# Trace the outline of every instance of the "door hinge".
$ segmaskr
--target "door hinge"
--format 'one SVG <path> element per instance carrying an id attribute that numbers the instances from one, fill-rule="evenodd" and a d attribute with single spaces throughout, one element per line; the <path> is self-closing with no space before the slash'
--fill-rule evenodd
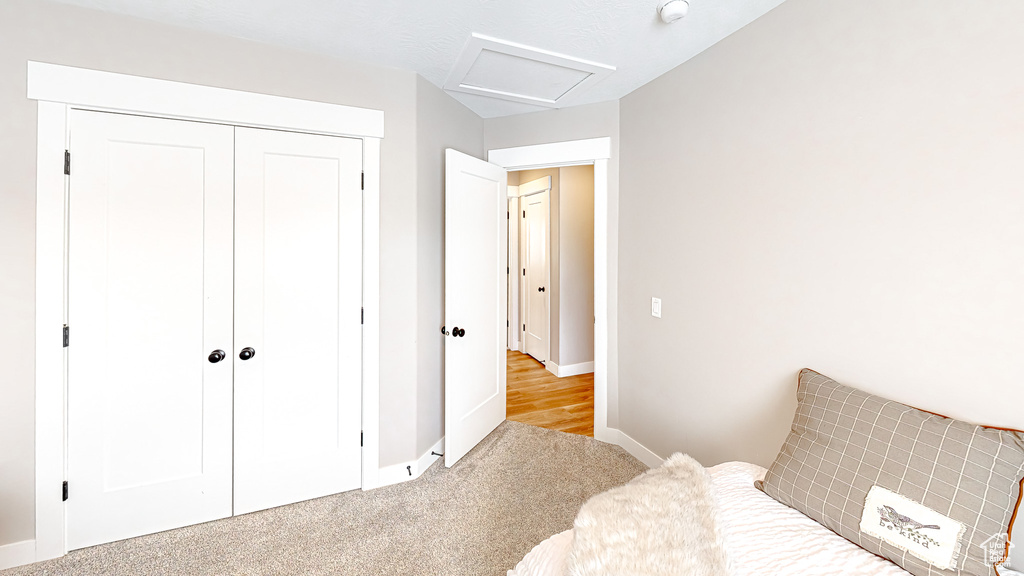
<path id="1" fill-rule="evenodd" d="M 507 327 L 510 327 L 510 321 L 507 320 Z"/>
<path id="2" fill-rule="evenodd" d="M 523 218 L 527 217 L 526 216 L 525 209 L 523 212 Z"/>
<path id="3" fill-rule="evenodd" d="M 523 272 L 523 276 L 527 275 L 526 274 L 526 270 L 524 267 Z"/>
<path id="4" fill-rule="evenodd" d="M 365 190 L 365 172 L 361 172 L 361 190 Z"/>
<path id="5" fill-rule="evenodd" d="M 523 329 L 525 332 L 526 327 L 525 323 L 524 325 L 523 323 Z"/>
<path id="6" fill-rule="evenodd" d="M 71 156 L 69 150 L 65 150 L 64 169 L 64 175 L 70 175 L 71 163 Z"/>
<path id="7" fill-rule="evenodd" d="M 67 501 L 69 496 L 69 488 L 68 481 L 63 481 L 62 488 L 62 501 Z"/>
<path id="8" fill-rule="evenodd" d="M 362 326 L 365 322 L 365 309 L 363 308 L 361 308 L 361 324 Z"/>
<path id="9" fill-rule="evenodd" d="M 360 433 L 360 446 L 363 447 L 364 438 L 364 434 L 362 430 Z"/>
<path id="10" fill-rule="evenodd" d="M 63 327 L 62 336 L 63 347 L 69 347 L 69 327 L 66 323 Z"/>

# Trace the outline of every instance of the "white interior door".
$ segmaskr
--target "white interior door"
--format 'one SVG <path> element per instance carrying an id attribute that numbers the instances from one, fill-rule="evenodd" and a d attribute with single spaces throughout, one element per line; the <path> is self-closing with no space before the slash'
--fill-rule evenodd
<path id="1" fill-rule="evenodd" d="M 73 111 L 71 118 L 73 168 L 70 187 L 68 393 L 68 459 L 67 544 L 73 549 L 225 517 L 231 514 L 231 427 L 232 369 L 230 361 L 209 362 L 212 350 L 232 351 L 232 127 L 83 111 Z"/>
<path id="2" fill-rule="evenodd" d="M 549 222 L 549 192 L 542 192 L 521 198 L 524 212 L 525 276 L 525 351 L 540 362 L 546 362 L 549 358 L 549 256 L 550 235 Z"/>
<path id="3" fill-rule="evenodd" d="M 234 511 L 239 514 L 353 489 L 360 485 L 362 200 L 361 183 L 362 148 L 361 140 L 275 131 L 238 128 L 236 132 L 235 271 L 235 346 L 232 352 L 235 371 L 235 444 Z"/>
<path id="4" fill-rule="evenodd" d="M 450 467 L 505 419 L 506 385 L 505 327 L 500 324 L 506 321 L 506 272 L 501 270 L 507 261 L 506 246 L 507 207 L 507 173 L 502 168 L 448 148 L 446 152 L 445 183 L 445 327 L 448 333 L 445 340 L 445 464 Z"/>

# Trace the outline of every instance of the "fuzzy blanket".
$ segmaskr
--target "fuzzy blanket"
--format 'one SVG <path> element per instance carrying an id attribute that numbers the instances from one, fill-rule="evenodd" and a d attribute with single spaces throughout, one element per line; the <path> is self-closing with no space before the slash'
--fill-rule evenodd
<path id="1" fill-rule="evenodd" d="M 593 497 L 582 507 L 574 523 L 574 539 L 566 570 L 569 576 L 720 576 L 729 574 L 729 564 L 721 530 L 716 519 L 716 507 L 711 478 L 704 467 L 688 456 L 676 453 L 660 467 L 647 472 L 624 485 Z"/>

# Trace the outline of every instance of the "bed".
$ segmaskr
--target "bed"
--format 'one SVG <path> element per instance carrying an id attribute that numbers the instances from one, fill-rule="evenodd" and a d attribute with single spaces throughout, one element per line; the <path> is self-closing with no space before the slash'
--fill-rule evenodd
<path id="1" fill-rule="evenodd" d="M 937 560 L 896 542 L 897 550 L 889 541 L 892 534 L 904 532 L 883 516 L 886 506 L 873 504 L 875 487 L 854 487 L 855 481 L 849 482 L 846 500 L 859 500 L 857 516 L 867 517 L 874 508 L 880 512 L 868 523 L 886 526 L 879 539 L 854 532 L 865 529 L 865 523 L 850 528 L 826 512 L 836 503 L 827 501 L 842 482 L 828 481 L 830 492 L 819 505 L 800 490 L 821 494 L 817 487 L 794 488 L 786 470 L 798 469 L 806 476 L 820 477 L 808 439 L 843 453 L 840 457 L 823 450 L 824 460 L 848 459 L 854 443 L 849 437 L 839 438 L 836 422 L 844 422 L 846 405 L 856 405 L 858 416 L 866 414 L 876 429 L 889 413 L 898 414 L 898 424 L 886 432 L 891 446 L 886 446 L 886 456 L 898 450 L 900 434 L 912 434 L 916 440 L 926 437 L 936 425 L 955 432 L 958 425 L 971 432 L 970 446 L 994 439 L 1004 443 L 996 454 L 1008 453 L 1012 462 L 1005 468 L 990 470 L 985 493 L 1004 491 L 1004 515 L 994 519 L 1006 529 L 1013 521 L 1024 530 L 1024 520 L 1015 516 L 1020 500 L 1021 475 L 1024 470 L 1024 433 L 972 426 L 875 397 L 841 385 L 811 370 L 801 372 L 797 414 L 790 437 L 770 470 L 750 463 L 731 462 L 704 469 L 690 459 L 707 479 L 717 517 L 716 534 L 727 552 L 730 576 L 777 575 L 889 576 L 966 574 L 1024 576 L 1010 568 L 1015 554 L 996 571 L 991 565 L 976 563 L 986 543 L 985 521 L 953 511 L 965 501 L 958 496 L 941 509 L 953 518 L 936 514 L 937 522 L 968 522 L 967 533 L 961 526 L 952 559 Z M 587 503 L 577 519 L 575 530 L 563 531 L 540 543 L 511 570 L 507 576 L 561 576 L 581 574 L 618 574 L 622 569 L 581 570 L 579 559 L 580 535 L 593 528 L 580 521 L 591 502 Z M 899 489 L 938 510 L 936 495 L 924 492 L 914 493 L 910 479 L 917 470 L 903 470 L 898 483 L 891 480 L 892 464 L 882 463 L 870 483 Z M 966 486 L 973 474 L 969 465 L 978 455 L 965 453 L 956 462 L 965 478 L 957 479 L 957 486 Z M 920 525 L 905 528 L 916 538 L 941 532 L 937 524 Z M 659 569 L 649 573 L 713 574 L 721 569 L 680 571 Z M 913 448 L 899 465 L 921 468 Z M 837 397 L 842 397 L 842 405 L 832 416 L 824 409 L 826 398 L 832 408 Z M 918 519 L 933 510 L 916 503 L 920 509 L 909 508 Z M 621 507 L 626 491 L 607 501 Z M 1000 483 L 992 479 L 1001 474 L 1012 480 Z M 932 553 L 938 554 L 942 546 L 932 541 Z M 866 465 L 860 460 L 855 469 L 861 474 Z M 930 478 L 928 486 L 941 484 L 941 479 Z M 949 437 L 943 437 L 940 446 L 953 443 Z M 625 537 L 625 548 L 638 548 Z M 634 499 L 650 500 L 649 494 L 642 494 Z M 877 413 L 864 409 L 865 405 L 877 407 Z M 946 454 L 937 454 L 934 459 L 941 463 Z M 992 468 L 991 458 L 985 458 L 983 464 Z M 620 515 L 633 515 L 631 508 Z M 613 531 L 610 543 L 618 540 Z M 655 507 L 665 507 L 655 499 Z"/>
<path id="2" fill-rule="evenodd" d="M 732 557 L 735 576 L 769 574 L 777 576 L 804 576 L 812 574 L 826 576 L 909 576 L 907 572 L 888 561 L 865 551 L 797 511 L 772 499 L 754 486 L 754 481 L 763 479 L 766 469 L 753 464 L 730 462 L 709 468 L 719 499 L 719 519 L 725 532 L 726 541 L 734 551 Z M 566 572 L 566 564 L 573 540 L 572 530 L 566 530 L 540 543 L 512 570 L 508 571 L 508 576 L 563 576 Z"/>

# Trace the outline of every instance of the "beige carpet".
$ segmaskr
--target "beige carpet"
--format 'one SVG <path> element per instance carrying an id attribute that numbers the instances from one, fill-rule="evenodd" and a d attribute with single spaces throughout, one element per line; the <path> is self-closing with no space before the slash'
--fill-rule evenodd
<path id="1" fill-rule="evenodd" d="M 0 572 L 2 576 L 37 574 L 78 576 L 203 575 L 232 575 L 457 576 L 503 576 L 534 546 L 547 537 L 570 527 L 577 511 L 590 496 L 624 483 L 647 468 L 620 448 L 587 437 L 546 430 L 514 422 L 505 422 L 453 468 L 447 469 L 438 461 L 417 480 L 368 492 L 355 491 L 241 516 L 71 552 L 63 558 Z"/>

